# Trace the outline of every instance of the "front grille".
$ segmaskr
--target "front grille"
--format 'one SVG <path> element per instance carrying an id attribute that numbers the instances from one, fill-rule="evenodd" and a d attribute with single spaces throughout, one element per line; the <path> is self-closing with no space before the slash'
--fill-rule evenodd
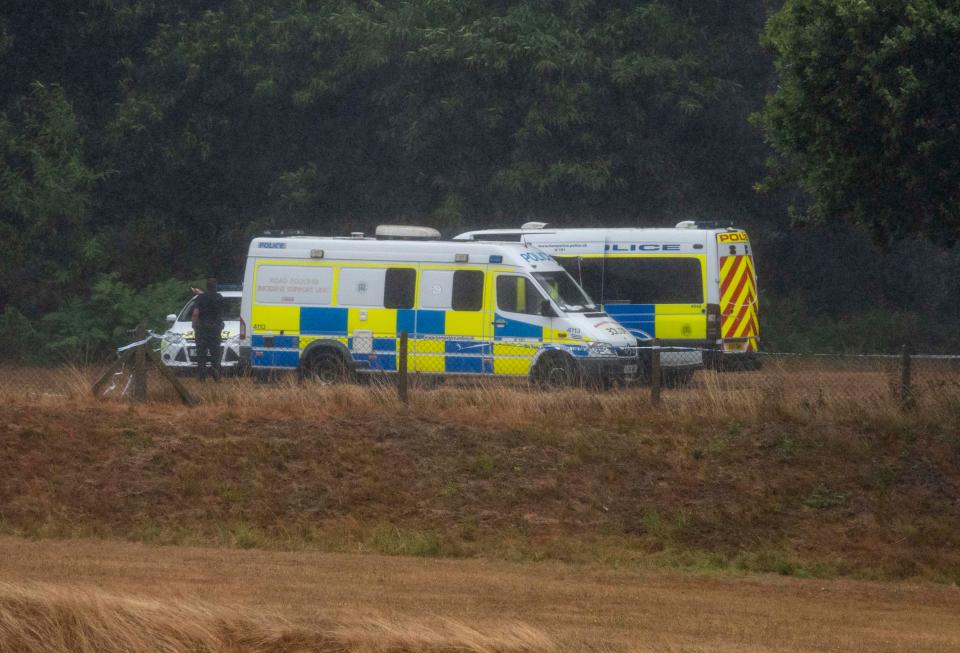
<path id="1" fill-rule="evenodd" d="M 221 345 L 220 352 L 220 360 L 225 363 L 230 363 L 237 362 L 239 359 L 237 354 L 234 350 L 229 348 L 225 345 Z M 196 363 L 197 357 L 195 353 L 190 353 L 189 356 L 189 362 Z M 196 347 L 191 347 L 190 352 L 196 352 Z"/>

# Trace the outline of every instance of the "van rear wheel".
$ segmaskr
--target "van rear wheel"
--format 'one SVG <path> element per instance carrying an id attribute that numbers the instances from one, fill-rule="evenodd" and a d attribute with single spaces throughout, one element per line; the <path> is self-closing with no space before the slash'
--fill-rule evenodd
<path id="1" fill-rule="evenodd" d="M 562 388 L 576 386 L 580 381 L 580 374 L 576 361 L 567 354 L 556 353 L 554 354 L 544 354 L 536 364 L 533 371 L 532 378 L 535 384 L 542 388 Z"/>
<path id="2" fill-rule="evenodd" d="M 349 378 L 349 371 L 342 355 L 330 349 L 322 349 L 312 353 L 303 364 L 303 375 L 305 379 L 312 380 L 325 385 L 343 382 Z"/>

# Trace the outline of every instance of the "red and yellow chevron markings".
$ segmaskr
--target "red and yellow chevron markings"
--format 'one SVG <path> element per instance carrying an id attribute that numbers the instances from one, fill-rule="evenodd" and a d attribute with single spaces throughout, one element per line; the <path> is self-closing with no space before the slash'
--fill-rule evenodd
<path id="1" fill-rule="evenodd" d="M 721 335 L 723 339 L 734 338 L 746 338 L 746 351 L 751 351 L 755 349 L 756 338 L 760 335 L 757 314 L 757 295 L 755 283 L 755 274 L 751 257 L 746 255 L 721 256 L 720 281 Z"/>

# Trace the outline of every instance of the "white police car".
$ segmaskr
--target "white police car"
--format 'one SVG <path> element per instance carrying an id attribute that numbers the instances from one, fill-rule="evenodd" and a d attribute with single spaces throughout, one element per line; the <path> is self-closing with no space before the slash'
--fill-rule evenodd
<path id="1" fill-rule="evenodd" d="M 168 314 L 167 319 L 170 326 L 163 336 L 159 353 L 164 364 L 175 370 L 188 371 L 196 367 L 196 346 L 191 317 L 197 297 L 193 296 L 178 314 Z M 224 300 L 224 308 L 221 353 L 221 368 L 225 371 L 237 370 L 239 363 L 239 342 L 241 291 L 240 286 L 221 284 L 218 289 Z"/>

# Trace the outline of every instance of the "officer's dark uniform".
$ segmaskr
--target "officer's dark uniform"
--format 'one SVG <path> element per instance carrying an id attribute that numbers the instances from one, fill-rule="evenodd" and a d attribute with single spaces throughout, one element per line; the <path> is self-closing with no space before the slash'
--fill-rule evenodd
<path id="1" fill-rule="evenodd" d="M 221 350 L 221 335 L 224 324 L 222 320 L 224 298 L 214 289 L 208 289 L 208 291 L 199 295 L 196 300 L 197 318 L 194 325 L 196 346 L 196 359 L 198 367 L 198 377 L 203 380 L 206 375 L 206 364 L 209 357 L 215 379 L 219 380 L 220 376 Z"/>

